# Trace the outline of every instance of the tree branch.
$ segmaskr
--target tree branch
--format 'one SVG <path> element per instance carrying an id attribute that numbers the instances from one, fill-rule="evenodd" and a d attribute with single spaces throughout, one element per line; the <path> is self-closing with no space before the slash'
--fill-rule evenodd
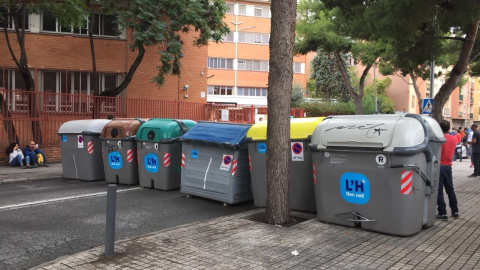
<path id="1" fill-rule="evenodd" d="M 357 97 L 359 96 L 357 92 L 355 91 L 351 85 L 347 71 L 339 53 L 338 50 L 335 50 L 334 53 L 335 59 L 337 66 L 341 73 L 346 87 L 348 91 L 352 97 Z"/>
<path id="2" fill-rule="evenodd" d="M 117 88 L 109 90 L 103 91 L 105 92 L 100 93 L 100 96 L 107 96 L 112 97 L 117 95 L 121 93 L 128 85 L 132 79 L 134 74 L 136 70 L 140 64 L 143 58 L 145 53 L 145 49 L 142 43 L 137 43 L 138 52 L 139 52 L 135 60 L 131 66 L 124 80 Z"/>
<path id="3" fill-rule="evenodd" d="M 3 26 L 3 27 L 6 38 L 6 42 L 9 50 L 11 54 L 13 60 L 18 67 L 21 68 L 21 66 L 12 49 L 8 33 L 6 19 Z"/>
<path id="4" fill-rule="evenodd" d="M 438 37 L 441 39 L 445 39 L 449 40 L 448 39 L 452 40 L 456 40 L 460 41 L 465 42 L 465 38 L 455 37 L 450 37 L 446 36 L 444 37 Z"/>

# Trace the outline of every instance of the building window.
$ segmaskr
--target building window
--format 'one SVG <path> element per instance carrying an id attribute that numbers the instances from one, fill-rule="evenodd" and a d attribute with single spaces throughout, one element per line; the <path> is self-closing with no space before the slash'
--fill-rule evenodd
<path id="1" fill-rule="evenodd" d="M 293 73 L 297 73 L 304 74 L 305 72 L 305 64 L 303 63 L 295 63 L 297 62 L 293 63 Z"/>
<path id="2" fill-rule="evenodd" d="M 245 16 L 247 15 L 247 5 L 241 4 L 239 4 L 239 10 L 238 15 L 242 15 Z"/>
<path id="3" fill-rule="evenodd" d="M 100 89 L 100 93 L 109 89 L 113 89 L 117 87 L 121 78 L 121 74 L 97 74 L 97 87 L 94 86 L 93 74 L 87 72 L 71 71 L 73 72 L 57 71 L 50 71 L 46 70 L 41 72 L 40 91 L 54 93 L 89 95 L 94 95 L 95 89 Z"/>
<path id="4" fill-rule="evenodd" d="M 271 18 L 270 8 L 267 6 L 255 6 L 251 5 L 239 4 L 238 6 L 239 8 L 238 15 L 244 16 L 257 17 Z"/>
<path id="5" fill-rule="evenodd" d="M 64 26 L 60 25 L 58 21 L 51 13 L 47 11 L 43 11 L 41 16 L 42 24 L 42 31 L 51 32 L 72 33 L 77 34 L 88 35 L 88 29 L 91 23 L 91 15 L 86 19 L 85 23 L 85 27 L 76 27 Z M 117 36 L 118 27 L 115 21 L 115 16 L 111 15 L 96 13 L 95 16 L 95 24 L 93 27 L 93 34 L 101 36 Z"/>
<path id="6" fill-rule="evenodd" d="M 254 9 L 254 16 L 257 17 L 261 17 L 270 18 L 270 9 L 269 7 L 255 6 Z"/>
<path id="7" fill-rule="evenodd" d="M 23 79 L 19 70 L 11 69 L 5 69 L 4 71 L 0 70 L 2 73 L 0 76 L 1 79 L 2 77 L 2 81 L 0 81 L 0 88 L 4 88 L 8 90 L 26 90 L 25 84 Z"/>
<path id="8" fill-rule="evenodd" d="M 5 18 L 6 17 L 8 18 L 7 27 L 8 30 L 14 30 L 15 28 L 15 20 L 11 17 L 8 15 L 9 9 L 0 8 L 1 17 Z M 29 15 L 27 10 L 25 17 L 25 30 L 29 30 L 30 28 L 30 20 Z M 19 9 L 16 15 L 16 21 L 20 24 L 19 27 L 21 27 L 22 17 L 21 9 L 20 11 Z M 2 25 L 0 25 L 0 29 L 3 29 Z"/>
<path id="9" fill-rule="evenodd" d="M 215 58 L 209 57 L 208 60 L 208 68 L 221 69 L 233 69 L 233 59 L 219 58 Z"/>
<path id="10" fill-rule="evenodd" d="M 233 3 L 227 3 L 227 9 L 228 7 L 226 14 L 234 14 L 234 10 L 235 4 Z"/>
<path id="11" fill-rule="evenodd" d="M 268 72 L 269 68 L 269 62 L 266 60 L 247 60 L 239 59 L 238 62 L 238 70 L 258 71 Z"/>
<path id="12" fill-rule="evenodd" d="M 234 32 L 231 32 L 227 34 L 222 37 L 222 42 L 234 42 Z"/>
<path id="13" fill-rule="evenodd" d="M 450 109 L 448 108 L 444 108 L 444 116 L 450 116 Z"/>
<path id="14" fill-rule="evenodd" d="M 267 95 L 267 88 L 248 87 L 238 87 L 237 91 L 237 95 L 240 96 L 262 96 L 266 97 Z"/>
<path id="15" fill-rule="evenodd" d="M 239 32 L 238 35 L 238 42 L 241 43 L 254 44 L 258 44 L 269 45 L 269 41 L 270 35 L 267 33 L 261 33 L 243 32 Z"/>
<path id="16" fill-rule="evenodd" d="M 232 95 L 233 93 L 232 91 L 233 87 L 229 86 L 208 86 L 207 89 L 208 91 L 208 95 Z"/>

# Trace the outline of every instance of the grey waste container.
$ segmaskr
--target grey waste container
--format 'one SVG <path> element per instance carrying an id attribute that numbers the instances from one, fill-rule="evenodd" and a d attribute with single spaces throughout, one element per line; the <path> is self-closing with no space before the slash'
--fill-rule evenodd
<path id="1" fill-rule="evenodd" d="M 103 128 L 111 120 L 99 119 L 94 120 L 75 120 L 66 122 L 59 127 L 58 134 L 60 137 L 61 158 L 64 178 L 76 179 L 90 181 L 96 181 L 105 179 L 104 169 L 102 161 L 100 135 Z"/>
<path id="2" fill-rule="evenodd" d="M 145 120 L 136 118 L 136 119 L 131 118 L 129 119 L 115 119 L 110 121 L 104 128 L 101 133 L 102 147 L 102 156 L 104 164 L 105 174 L 105 179 L 107 183 L 112 183 L 130 185 L 138 184 L 139 182 L 137 158 L 138 159 L 137 145 L 135 140 L 135 136 L 139 127 L 145 122 Z"/>
<path id="3" fill-rule="evenodd" d="M 439 161 L 441 146 L 445 140 L 440 127 L 436 121 L 430 117 L 412 114 L 385 115 L 335 116 L 327 118 L 317 126 L 313 134 L 310 147 L 314 152 L 312 155 L 318 220 L 348 226 L 359 226 L 363 229 L 401 236 L 406 236 L 418 233 L 421 229 L 432 226 L 435 221 L 435 212 L 438 189 Z"/>
<path id="4" fill-rule="evenodd" d="M 312 151 L 308 151 L 308 145 L 314 130 L 325 117 L 313 117 L 311 118 L 295 118 L 290 120 L 290 156 L 291 160 L 290 165 L 290 187 L 289 191 L 290 203 L 290 207 L 292 210 L 316 212 L 315 195 L 311 170 L 312 162 Z M 251 159 L 251 176 L 253 199 L 255 206 L 262 207 L 266 207 L 267 189 L 266 156 L 267 122 L 263 121 L 253 125 L 249 130 L 247 134 L 248 148 L 249 156 Z"/>
<path id="5" fill-rule="evenodd" d="M 163 190 L 172 190 L 180 188 L 181 166 L 181 160 L 182 146 L 179 138 L 192 127 L 197 123 L 191 120 L 161 119 L 156 119 L 151 119 L 140 126 L 136 134 L 137 148 L 139 155 L 138 165 L 139 177 L 139 185 L 143 187 L 153 188 Z"/>
<path id="6" fill-rule="evenodd" d="M 215 200 L 230 204 L 248 201 L 252 200 L 248 155 L 247 145 L 244 141 L 250 125 L 244 124 L 238 124 L 207 122 L 200 122 L 181 137 L 182 147 L 182 159 L 181 192 L 188 194 Z"/>

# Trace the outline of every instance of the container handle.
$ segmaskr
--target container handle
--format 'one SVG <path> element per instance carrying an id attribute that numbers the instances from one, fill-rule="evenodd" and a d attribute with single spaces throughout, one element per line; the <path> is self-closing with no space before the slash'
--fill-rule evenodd
<path id="1" fill-rule="evenodd" d="M 428 176 L 424 174 L 422 170 L 421 170 L 419 165 L 415 164 L 406 164 L 402 165 L 391 165 L 390 168 L 412 168 L 416 170 L 420 175 L 423 180 L 425 181 L 427 186 L 431 186 L 431 182 L 432 182 Z"/>
<path id="2" fill-rule="evenodd" d="M 347 213 L 345 213 L 335 214 L 336 217 L 345 220 L 355 222 L 375 222 L 375 219 L 370 219 L 360 215 L 360 214 L 357 213 L 352 211 L 353 212 Z M 352 218 L 341 217 L 346 215 L 352 215 L 354 216 L 353 220 Z"/>
<path id="3" fill-rule="evenodd" d="M 173 119 L 173 121 L 177 122 L 178 126 L 179 125 L 181 133 L 181 135 L 184 135 L 187 131 L 188 133 L 189 128 L 183 121 L 179 120 Z"/>

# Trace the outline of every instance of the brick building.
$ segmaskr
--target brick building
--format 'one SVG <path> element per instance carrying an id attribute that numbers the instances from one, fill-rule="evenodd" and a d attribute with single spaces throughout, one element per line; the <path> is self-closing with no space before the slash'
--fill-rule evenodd
<path id="1" fill-rule="evenodd" d="M 231 33 L 223 38 L 223 43 L 216 44 L 211 43 L 208 48 L 208 87 L 207 102 L 232 102 L 240 104 L 267 105 L 267 97 L 268 78 L 270 23 L 271 19 L 270 6 L 270 0 L 260 0 L 240 1 L 226 0 L 229 9 L 224 20 L 229 25 Z M 293 83 L 305 88 L 310 72 L 310 64 L 313 54 L 295 56 L 293 62 Z"/>
<path id="2" fill-rule="evenodd" d="M 35 82 L 35 90 L 42 92 L 77 94 L 93 94 L 93 86 L 91 82 L 92 62 L 88 36 L 85 29 L 62 28 L 54 18 L 49 17 L 46 13 L 29 15 L 26 28 L 25 43 L 29 66 L 32 71 Z M 180 77 L 172 76 L 168 77 L 165 84 L 160 88 L 151 82 L 157 71 L 156 67 L 159 63 L 159 56 L 154 48 L 147 48 L 144 58 L 128 88 L 122 95 L 134 98 L 139 98 L 173 100 L 196 102 L 206 102 L 206 97 L 201 97 L 200 92 L 206 90 L 206 76 L 201 75 L 207 66 L 208 47 L 197 48 L 191 45 L 196 33 L 181 36 L 185 44 L 181 73 Z M 135 59 L 137 52 L 129 49 L 130 36 L 125 29 L 119 37 L 111 28 L 115 26 L 111 23 L 112 19 L 108 14 L 97 14 L 97 27 L 94 40 L 99 89 L 105 89 L 115 87 L 120 84 L 124 76 Z M 3 33 L 0 38 L 0 89 L 22 89 L 24 84 L 8 49 Z M 14 30 L 10 31 L 9 35 L 14 52 L 19 56 L 19 49 Z M 189 95 L 185 97 L 184 89 L 187 84 Z"/>

